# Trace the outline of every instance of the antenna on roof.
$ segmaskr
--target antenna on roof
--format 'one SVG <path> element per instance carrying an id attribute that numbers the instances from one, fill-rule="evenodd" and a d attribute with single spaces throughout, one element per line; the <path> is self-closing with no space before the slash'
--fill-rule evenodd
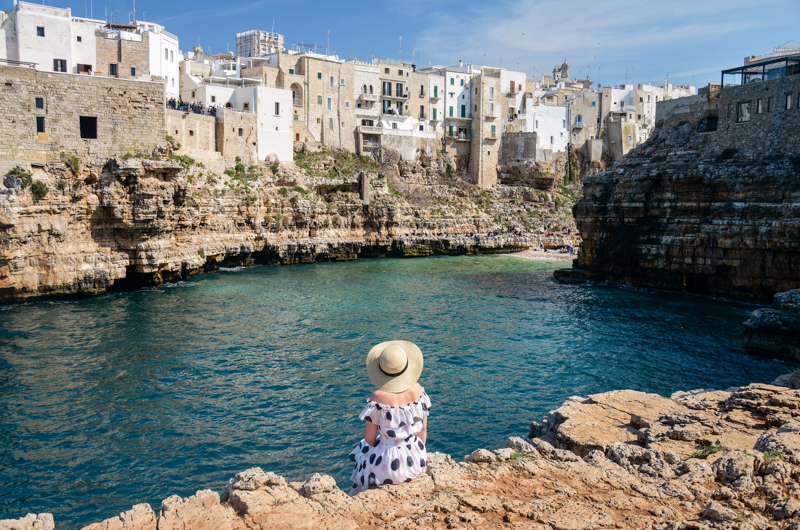
<path id="1" fill-rule="evenodd" d="M 399 59 L 403 58 L 402 57 L 402 36 L 400 36 L 399 39 Z"/>

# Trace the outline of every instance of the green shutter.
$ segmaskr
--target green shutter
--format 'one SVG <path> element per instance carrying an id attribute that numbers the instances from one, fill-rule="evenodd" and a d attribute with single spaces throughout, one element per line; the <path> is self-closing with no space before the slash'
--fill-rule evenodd
<path id="1" fill-rule="evenodd" d="M 453 126 L 451 126 L 453 125 L 449 126 L 449 136 L 453 137 Z"/>
<path id="2" fill-rule="evenodd" d="M 437 109 L 434 108 L 433 111 L 433 120 L 435 121 L 437 118 Z"/>
<path id="3" fill-rule="evenodd" d="M 449 108 L 449 116 L 452 117 L 453 117 L 453 108 L 451 105 Z"/>
<path id="4" fill-rule="evenodd" d="M 434 86 L 434 97 L 438 97 L 438 86 Z"/>

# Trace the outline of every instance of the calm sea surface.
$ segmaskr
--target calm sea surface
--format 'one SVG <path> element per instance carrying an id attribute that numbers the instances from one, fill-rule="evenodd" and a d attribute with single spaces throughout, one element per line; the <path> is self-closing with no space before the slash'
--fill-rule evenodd
<path id="1" fill-rule="evenodd" d="M 229 477 L 254 465 L 291 477 L 314 471 L 330 473 L 344 486 L 351 469 L 347 454 L 364 433 L 357 416 L 371 390 L 364 363 L 367 351 L 378 342 L 398 338 L 416 341 L 426 357 L 422 381 L 433 401 L 428 448 L 461 457 L 477 447 L 500 448 L 508 435 L 526 435 L 531 420 L 538 420 L 570 396 L 627 388 L 669 395 L 672 391 L 704 387 L 725 388 L 754 381 L 769 381 L 792 366 L 747 355 L 739 348 L 740 327 L 751 307 L 702 299 L 633 292 L 614 287 L 560 286 L 552 280 L 553 264 L 501 257 L 448 257 L 406 260 L 369 260 L 350 263 L 240 269 L 199 276 L 173 285 L 68 302 L 41 302 L 0 308 L 0 519 L 52 511 L 59 528 L 75 528 L 112 516 L 138 502 L 149 502 L 157 512 L 161 500 L 174 493 L 186 496 L 206 487 L 220 492 Z"/>

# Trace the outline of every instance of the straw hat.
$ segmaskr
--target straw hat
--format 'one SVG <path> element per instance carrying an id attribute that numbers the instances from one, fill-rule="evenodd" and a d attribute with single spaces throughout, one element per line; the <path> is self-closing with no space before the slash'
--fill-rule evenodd
<path id="1" fill-rule="evenodd" d="M 392 393 L 398 393 L 403 392 L 412 386 L 419 378 L 423 369 L 423 357 L 419 348 L 414 344 L 408 341 L 389 341 L 374 346 L 368 354 L 366 363 L 370 379 L 379 390 Z"/>

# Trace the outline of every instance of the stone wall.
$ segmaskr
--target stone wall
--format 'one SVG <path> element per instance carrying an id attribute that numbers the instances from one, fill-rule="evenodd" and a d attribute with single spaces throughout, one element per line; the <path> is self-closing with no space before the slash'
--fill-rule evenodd
<path id="1" fill-rule="evenodd" d="M 28 69 L 0 66 L 0 105 L 4 110 L 0 118 L 0 159 L 43 162 L 57 160 L 62 152 L 76 155 L 89 161 L 116 156 L 122 153 L 151 153 L 156 146 L 164 144 L 164 87 L 162 83 L 114 79 L 105 77 L 43 72 Z M 96 118 L 96 138 L 81 138 L 81 117 Z M 44 133 L 37 133 L 37 116 L 44 119 Z M 43 108 L 36 109 L 36 98 L 42 98 Z"/>
<path id="2" fill-rule="evenodd" d="M 533 132 L 517 132 L 515 133 L 503 133 L 502 138 L 502 147 L 501 162 L 506 162 L 516 160 L 523 160 L 528 159 L 533 160 L 537 160 L 537 133 Z"/>
<path id="3" fill-rule="evenodd" d="M 166 132 L 170 135 L 186 149 L 190 149 L 212 151 L 216 151 L 216 121 L 214 117 L 167 109 L 165 113 L 166 123 Z"/>
<path id="4" fill-rule="evenodd" d="M 669 108 L 688 111 L 667 113 L 648 141 L 632 151 L 610 170 L 584 178 L 584 195 L 573 211 L 583 240 L 575 267 L 589 271 L 591 277 L 658 288 L 731 297 L 767 300 L 777 292 L 800 288 L 800 161 L 800 111 L 796 99 L 800 93 L 800 75 L 722 89 L 716 102 L 713 91 L 705 103 L 695 97 L 669 102 Z M 737 104 L 750 101 L 752 106 L 749 121 L 739 122 L 736 118 Z M 716 132 L 700 128 L 700 123 L 719 114 Z M 792 108 L 786 109 L 786 96 L 792 94 Z M 760 99 L 763 103 L 763 113 L 754 109 Z M 771 111 L 767 107 L 769 97 L 774 98 Z M 733 110 L 729 118 L 727 112 L 729 104 Z"/>
<path id="5" fill-rule="evenodd" d="M 388 133 L 385 130 L 379 137 L 381 147 L 395 150 L 399 152 L 403 160 L 412 161 L 417 157 L 420 152 L 435 153 L 439 144 L 435 138 L 422 138 L 414 131 L 395 131 Z"/>
<path id="6" fill-rule="evenodd" d="M 216 119 L 217 141 L 217 150 L 222 153 L 226 168 L 233 168 L 237 162 L 235 158 L 240 157 L 241 162 L 247 166 L 258 164 L 257 149 L 257 118 L 255 114 L 237 111 L 230 109 L 223 109 L 221 119 Z"/>

